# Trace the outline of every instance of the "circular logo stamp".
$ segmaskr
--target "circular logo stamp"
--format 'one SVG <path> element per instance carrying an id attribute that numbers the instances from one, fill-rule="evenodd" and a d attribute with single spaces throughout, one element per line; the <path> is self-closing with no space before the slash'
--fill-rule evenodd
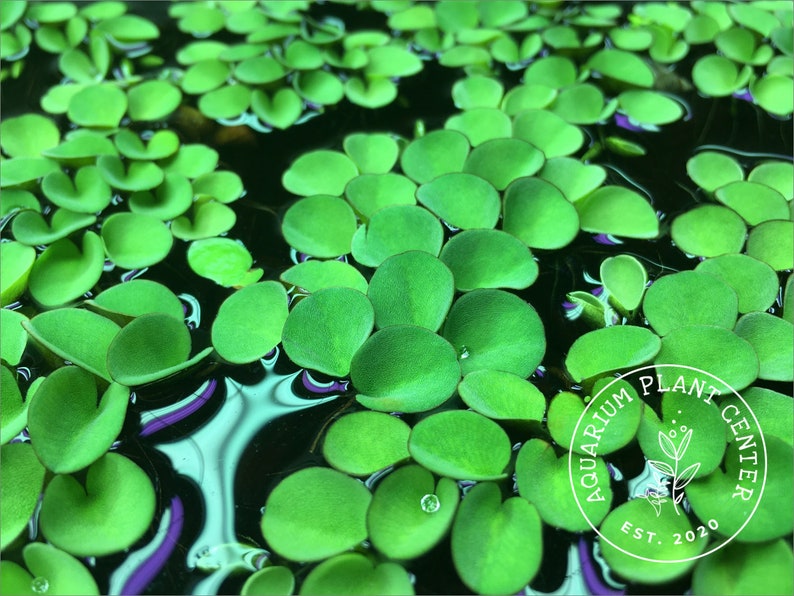
<path id="1" fill-rule="evenodd" d="M 568 459 L 570 484 L 578 508 L 602 542 L 602 548 L 612 548 L 637 559 L 658 563 L 681 563 L 709 555 L 732 541 L 750 522 L 763 494 L 767 472 L 766 444 L 758 420 L 746 401 L 728 384 L 707 371 L 683 365 L 660 364 L 638 368 L 614 378 L 598 380 L 573 432 Z M 611 480 L 624 480 L 620 470 L 627 451 L 637 460 L 639 449 L 645 465 L 639 475 L 627 480 L 628 499 L 620 502 L 613 493 Z"/>

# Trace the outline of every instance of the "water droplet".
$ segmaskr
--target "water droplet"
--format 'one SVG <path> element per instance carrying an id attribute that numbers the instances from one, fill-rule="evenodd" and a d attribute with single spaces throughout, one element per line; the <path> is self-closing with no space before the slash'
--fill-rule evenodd
<path id="1" fill-rule="evenodd" d="M 460 349 L 460 359 L 464 359 L 468 358 L 470 354 L 468 349 L 467 346 L 463 345 Z"/>
<path id="2" fill-rule="evenodd" d="M 420 505 L 423 511 L 427 513 L 433 513 L 437 512 L 440 508 L 440 502 L 438 498 L 435 494 L 427 494 L 422 497 L 420 501 Z"/>
<path id="3" fill-rule="evenodd" d="M 31 580 L 31 584 L 30 587 L 32 591 L 39 594 L 43 594 L 47 592 L 49 588 L 49 583 L 47 579 L 43 577 L 39 576 Z"/>

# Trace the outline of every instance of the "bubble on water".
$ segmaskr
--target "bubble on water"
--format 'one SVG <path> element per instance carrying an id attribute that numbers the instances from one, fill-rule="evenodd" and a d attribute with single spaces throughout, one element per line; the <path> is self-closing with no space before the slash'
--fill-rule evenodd
<path id="1" fill-rule="evenodd" d="M 47 579 L 40 576 L 35 578 L 31 581 L 30 588 L 34 593 L 43 594 L 47 592 L 49 588 L 49 583 Z"/>
<path id="2" fill-rule="evenodd" d="M 460 349 L 460 359 L 464 359 L 468 358 L 470 354 L 468 349 L 467 346 L 463 345 Z"/>
<path id="3" fill-rule="evenodd" d="M 437 512 L 440 508 L 440 501 L 438 497 L 434 494 L 425 494 L 420 501 L 420 505 L 423 511 L 427 513 L 433 513 Z"/>

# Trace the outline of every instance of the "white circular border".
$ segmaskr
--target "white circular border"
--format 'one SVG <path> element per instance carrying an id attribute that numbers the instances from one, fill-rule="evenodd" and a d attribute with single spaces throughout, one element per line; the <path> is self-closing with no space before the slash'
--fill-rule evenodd
<path id="1" fill-rule="evenodd" d="M 569 457 L 568 466 L 569 480 L 574 499 L 579 510 L 589 525 L 601 539 L 623 553 L 638 559 L 654 563 L 668 563 L 672 564 L 692 561 L 709 555 L 719 550 L 731 542 L 744 528 L 752 518 L 761 502 L 764 493 L 768 470 L 768 456 L 763 431 L 753 411 L 741 395 L 730 385 L 718 377 L 706 371 L 691 366 L 675 364 L 656 364 L 633 369 L 615 378 L 598 392 L 589 402 L 578 419 L 571 438 L 571 444 L 568 451 Z M 641 371 L 654 370 L 667 367 L 688 369 L 708 376 L 729 388 L 734 395 L 742 402 L 749 412 L 759 431 L 764 455 L 764 469 L 760 492 L 754 507 L 745 521 L 733 535 L 713 548 L 696 556 L 683 559 L 667 560 L 662 560 L 645 557 L 632 553 L 618 546 L 604 536 L 592 522 L 584 511 L 577 496 L 573 475 L 572 465 L 574 440 L 583 419 L 588 410 L 606 390 L 616 382 L 628 376 Z"/>

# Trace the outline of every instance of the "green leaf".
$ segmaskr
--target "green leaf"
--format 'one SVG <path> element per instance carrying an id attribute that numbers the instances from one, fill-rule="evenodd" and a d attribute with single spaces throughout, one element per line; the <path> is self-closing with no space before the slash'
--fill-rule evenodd
<path id="1" fill-rule="evenodd" d="M 57 206 L 77 213 L 94 214 L 102 211 L 110 204 L 112 197 L 111 188 L 103 178 L 99 169 L 95 166 L 89 165 L 78 169 L 73 179 L 67 174 L 61 170 L 51 172 L 44 177 L 41 184 L 41 189 L 45 196 Z"/>
<path id="2" fill-rule="evenodd" d="M 794 412 L 791 408 L 791 397 L 765 388 L 752 386 L 742 391 L 741 395 L 747 408 L 751 409 L 758 422 L 759 426 L 763 429 L 764 436 L 775 436 L 790 445 L 794 445 Z M 740 408 L 744 407 L 736 395 L 728 395 L 719 402 L 724 411 L 729 404 L 733 404 Z"/>
<path id="3" fill-rule="evenodd" d="M 288 314 L 286 293 L 282 284 L 274 281 L 267 281 L 247 286 L 230 295 L 221 305 L 212 326 L 211 334 L 213 347 L 224 360 L 237 364 L 253 362 L 269 353 L 281 340 L 282 331 Z"/>
<path id="4" fill-rule="evenodd" d="M 476 412 L 495 420 L 542 420 L 546 405 L 545 399 L 541 391 L 528 381 L 511 373 L 492 370 L 479 370 L 466 375 L 458 386 L 458 392 L 466 405 Z"/>
<path id="5" fill-rule="evenodd" d="M 30 271 L 36 260 L 36 252 L 34 248 L 14 241 L 0 243 L 0 297 L 0 303 L 5 306 L 15 301 L 25 291 Z"/>
<path id="6" fill-rule="evenodd" d="M 367 293 L 374 309 L 376 327 L 380 329 L 392 325 L 415 325 L 437 331 L 443 322 L 452 303 L 454 291 L 453 274 L 439 259 L 423 251 L 408 251 L 388 258 L 380 265 L 371 278 Z"/>
<path id="7" fill-rule="evenodd" d="M 358 169 L 351 159 L 346 155 L 336 151 L 322 150 L 316 150 L 302 155 L 292 163 L 282 177 L 282 184 L 287 191 L 300 196 L 321 195 L 341 196 L 348 182 L 358 174 Z"/>
<path id="8" fill-rule="evenodd" d="M 700 187 L 710 193 L 721 187 L 733 182 L 744 180 L 744 173 L 742 167 L 736 160 L 721 153 L 710 151 L 703 151 L 688 160 L 686 165 L 688 176 Z"/>
<path id="9" fill-rule="evenodd" d="M 698 58 L 692 69 L 692 80 L 699 91 L 707 96 L 722 97 L 730 95 L 746 85 L 753 70 L 749 65 L 744 65 L 740 70 L 734 62 L 723 56 L 712 54 Z"/>
<path id="10" fill-rule="evenodd" d="M 360 553 L 345 553 L 324 561 L 308 573 L 301 588 L 300 594 L 333 594 L 344 593 L 359 596 L 366 596 L 372 594 L 395 595 L 414 594 L 414 589 L 408 573 L 405 569 L 396 563 L 390 562 L 376 563 Z"/>
<path id="11" fill-rule="evenodd" d="M 738 313 L 744 313 L 755 311 L 766 311 L 774 302 L 779 290 L 777 274 L 765 263 L 745 254 L 728 254 L 705 260 L 698 264 L 694 271 L 706 273 L 717 277 L 732 287 L 738 297 Z"/>
<path id="12" fill-rule="evenodd" d="M 293 90 L 289 88 L 280 88 L 270 98 L 265 92 L 259 89 L 254 90 L 251 97 L 251 107 L 255 115 L 266 124 L 275 128 L 285 130 L 297 122 L 304 112 L 304 106 L 301 97 Z"/>
<path id="13" fill-rule="evenodd" d="M 589 83 L 577 83 L 560 90 L 550 110 L 572 124 L 593 124 L 606 119 L 615 110 L 615 104 L 611 101 L 611 107 L 607 109 L 603 92 L 597 87 Z"/>
<path id="14" fill-rule="evenodd" d="M 652 87 L 654 82 L 654 76 L 650 67 L 636 54 L 619 49 L 607 48 L 597 52 L 586 61 L 585 67 L 598 72 L 604 77 L 610 79 L 623 86 L 646 88 Z"/>
<path id="15" fill-rule="evenodd" d="M 285 68 L 276 60 L 269 56 L 255 55 L 239 62 L 234 69 L 234 77 L 241 82 L 254 85 L 263 85 L 282 79 L 286 74 Z"/>
<path id="16" fill-rule="evenodd" d="M 115 453 L 108 453 L 89 467 L 84 486 L 73 476 L 59 475 L 52 479 L 45 490 L 39 521 L 42 533 L 55 546 L 77 557 L 100 556 L 115 553 L 130 547 L 142 537 L 153 521 L 155 510 L 155 492 L 150 479 L 135 463 L 123 456 Z"/>
<path id="17" fill-rule="evenodd" d="M 56 594 L 85 594 L 98 595 L 100 592 L 95 580 L 88 568 L 80 561 L 68 554 L 50 545 L 39 542 L 34 542 L 26 545 L 23 550 L 23 557 L 26 565 L 31 574 L 30 590 L 35 594 L 34 582 L 44 580 L 47 586 L 46 592 Z"/>
<path id="18" fill-rule="evenodd" d="M 136 133 L 129 129 L 122 129 L 114 137 L 115 144 L 121 154 L 128 158 L 136 160 L 155 160 L 167 158 L 177 152 L 179 148 L 179 136 L 171 130 L 159 130 L 150 137 L 146 143 Z"/>
<path id="19" fill-rule="evenodd" d="M 402 560 L 412 559 L 422 555 L 431 549 L 447 534 L 457 510 L 460 497 L 457 483 L 449 478 L 442 478 L 437 482 L 429 471 L 417 465 L 408 465 L 389 474 L 377 486 L 367 516 L 370 538 L 375 548 L 391 559 Z"/>
<path id="20" fill-rule="evenodd" d="M 131 194 L 128 201 L 130 212 L 137 214 L 146 215 L 164 221 L 172 220 L 187 212 L 193 204 L 194 190 L 186 177 L 178 173 L 170 173 L 165 175 L 164 181 L 153 191 L 136 191 Z"/>
<path id="21" fill-rule="evenodd" d="M 241 115 L 249 108 L 251 101 L 251 90 L 246 86 L 242 84 L 223 86 L 208 92 L 201 96 L 198 102 L 198 108 L 206 117 L 215 120 L 235 118 Z"/>
<path id="22" fill-rule="evenodd" d="M 164 179 L 164 171 L 155 163 L 147 161 L 136 161 L 128 162 L 128 168 L 116 155 L 102 155 L 97 158 L 97 164 L 106 182 L 115 188 L 127 191 L 149 190 L 160 185 Z"/>
<path id="23" fill-rule="evenodd" d="M 512 133 L 512 123 L 509 117 L 501 110 L 497 108 L 471 108 L 459 114 L 455 114 L 447 119 L 444 124 L 445 129 L 458 131 L 465 134 L 473 148 L 491 140 L 510 137 Z"/>
<path id="24" fill-rule="evenodd" d="M 368 287 L 368 282 L 360 272 L 350 264 L 334 260 L 322 261 L 311 259 L 290 267 L 280 275 L 280 279 L 283 283 L 297 287 L 308 293 L 313 293 L 324 288 L 336 286 L 348 287 L 366 294 Z"/>
<path id="25" fill-rule="evenodd" d="M 61 358 L 67 360 L 88 371 L 104 379 L 111 381 L 106 362 L 106 356 L 110 345 L 120 329 L 117 324 L 106 318 L 87 310 L 72 308 L 62 308 L 44 312 L 37 315 L 23 325 L 32 338 Z"/>
<path id="26" fill-rule="evenodd" d="M 49 225 L 42 215 L 35 211 L 23 211 L 14 218 L 12 225 L 12 231 L 16 239 L 21 242 L 32 246 L 50 244 L 67 237 L 77 231 L 92 225 L 97 220 L 94 214 L 72 212 L 67 209 L 59 208 L 53 212 Z"/>
<path id="27" fill-rule="evenodd" d="M 790 163 L 779 161 L 765 161 L 754 167 L 747 177 L 748 181 L 760 183 L 770 187 L 778 191 L 787 201 L 791 201 L 794 194 L 794 166 Z"/>
<path id="28" fill-rule="evenodd" d="M 441 223 L 437 218 L 424 208 L 411 205 L 393 205 L 379 210 L 373 215 L 368 224 L 360 225 L 353 236 L 351 250 L 355 260 L 365 266 L 376 267 L 390 256 L 411 250 L 422 250 L 433 255 L 438 255 L 442 245 L 444 233 Z"/>
<path id="29" fill-rule="evenodd" d="M 659 236 L 659 223 L 655 210 L 645 198 L 636 192 L 625 187 L 608 185 L 601 187 L 575 204 L 580 220 L 581 229 L 585 232 L 610 234 L 630 238 L 650 239 Z"/>
<path id="30" fill-rule="evenodd" d="M 2 524 L 0 536 L 0 544 L 4 551 L 25 529 L 38 503 L 46 471 L 36 456 L 31 445 L 24 443 L 3 444 L 0 452 L 3 462 L 0 472 L 0 520 Z"/>
<path id="31" fill-rule="evenodd" d="M 416 205 L 415 195 L 417 186 L 413 181 L 402 175 L 389 172 L 382 174 L 362 174 L 352 179 L 345 188 L 345 196 L 352 206 L 364 218 L 371 218 L 379 210 L 392 205 Z"/>
<path id="32" fill-rule="evenodd" d="M 298 251 L 321 258 L 332 258 L 351 252 L 351 242 L 356 231 L 356 216 L 346 201 L 336 197 L 325 195 L 316 195 L 300 199 L 287 210 L 282 220 L 282 232 L 286 241 Z"/>
<path id="33" fill-rule="evenodd" d="M 692 589 L 694 593 L 707 594 L 721 594 L 728 596 L 747 594 L 788 594 L 794 591 L 794 581 L 790 574 L 778 572 L 794 566 L 794 558 L 791 547 L 783 538 L 773 542 L 757 544 L 744 544 L 736 542 L 727 545 L 701 561 L 695 569 L 692 578 Z"/>
<path id="34" fill-rule="evenodd" d="M 412 141 L 404 150 L 400 158 L 400 165 L 405 175 L 421 184 L 428 182 L 443 174 L 461 171 L 468 155 L 470 146 L 466 137 L 460 132 L 449 130 L 437 130 L 429 133 Z"/>
<path id="35" fill-rule="evenodd" d="M 580 128 L 569 123 L 560 116 L 552 112 L 541 109 L 527 109 L 518 114 L 514 119 L 513 136 L 526 141 L 541 150 L 547 159 L 569 155 L 578 151 L 584 141 L 584 134 Z"/>
<path id="36" fill-rule="evenodd" d="M 579 231 L 579 216 L 575 207 L 565 197 L 559 189 L 552 184 L 536 177 L 526 177 L 515 180 L 504 193 L 504 218 L 503 225 L 504 231 L 514 236 L 531 248 L 548 249 L 562 248 L 574 240 Z"/>
<path id="37" fill-rule="evenodd" d="M 618 97 L 619 106 L 630 119 L 644 125 L 662 125 L 677 121 L 684 115 L 684 109 L 682 105 L 670 97 L 655 91 L 643 90 L 623 91 Z"/>
<path id="38" fill-rule="evenodd" d="M 192 218 L 185 214 L 171 221 L 171 232 L 174 237 L 183 240 L 195 240 L 214 237 L 228 232 L 234 225 L 236 221 L 236 212 L 229 207 L 208 197 L 204 197 L 193 202 L 190 214 Z"/>
<path id="39" fill-rule="evenodd" d="M 106 453 L 121 431 L 129 399 L 129 389 L 113 382 L 99 399 L 95 378 L 89 373 L 75 366 L 58 368 L 47 377 L 36 392 L 30 404 L 28 418 L 28 427 L 34 449 L 41 462 L 51 471 L 57 474 L 67 474 L 86 468 Z"/>
<path id="40" fill-rule="evenodd" d="M 324 440 L 322 449 L 323 455 L 331 466 L 345 473 L 356 476 L 367 476 L 410 457 L 407 446 L 410 427 L 399 418 L 382 413 L 364 411 L 345 415 L 330 426 Z"/>
<path id="41" fill-rule="evenodd" d="M 128 104 L 127 95 L 118 87 L 109 83 L 103 83 L 95 85 L 88 86 L 76 92 L 69 101 L 67 114 L 72 123 L 85 127 L 104 128 L 114 128 L 119 126 L 121 119 L 127 110 Z"/>
<path id="42" fill-rule="evenodd" d="M 714 194 L 715 198 L 738 213 L 749 225 L 753 226 L 765 221 L 778 219 L 783 220 L 788 218 L 790 211 L 790 206 L 784 197 L 777 191 L 763 184 L 746 181 L 736 181 L 723 186 L 717 189 Z"/>
<path id="43" fill-rule="evenodd" d="M 574 381 L 579 382 L 608 372 L 632 368 L 647 363 L 656 356 L 660 349 L 661 343 L 660 338 L 644 327 L 627 326 L 613 326 L 588 332 L 576 339 L 569 350 L 564 364 Z"/>
<path id="44" fill-rule="evenodd" d="M 230 67 L 224 62 L 217 59 L 206 57 L 208 58 L 195 61 L 185 72 L 180 82 L 184 92 L 193 95 L 197 95 L 207 93 L 220 87 L 227 79 L 231 73 Z"/>
<path id="45" fill-rule="evenodd" d="M 680 250 L 693 255 L 705 257 L 714 257 L 726 254 L 739 252 L 744 245 L 747 229 L 745 224 L 741 217 L 732 210 L 722 206 L 705 204 L 698 206 L 675 218 L 672 223 L 670 233 L 673 240 Z"/>
<path id="46" fill-rule="evenodd" d="M 767 221 L 758 225 L 751 230 L 747 242 L 747 254 L 768 264 L 777 271 L 784 271 L 794 268 L 794 221 Z"/>
<path id="47" fill-rule="evenodd" d="M 333 287 L 320 290 L 303 299 L 290 311 L 283 328 L 282 342 L 285 352 L 298 366 L 309 368 L 332 376 L 345 377 L 351 372 L 351 359 L 373 330 L 374 314 L 372 305 L 364 294 L 350 288 Z"/>
<path id="48" fill-rule="evenodd" d="M 599 524 L 609 511 L 612 498 L 609 473 L 605 462 L 600 458 L 585 458 L 574 453 L 573 462 L 569 462 L 570 456 L 567 452 L 558 458 L 553 447 L 542 439 L 531 439 L 522 446 L 516 461 L 516 480 L 520 496 L 533 505 L 543 521 L 551 526 L 573 532 L 591 531 L 589 520 L 595 525 Z M 575 483 L 576 500 L 571 489 L 571 478 L 568 470 L 587 470 L 587 486 L 596 486 L 589 489 L 579 482 Z M 586 511 L 586 518 L 582 512 L 580 506 Z"/>
<path id="49" fill-rule="evenodd" d="M 176 86 L 167 81 L 157 80 L 151 80 L 138 84 L 128 90 L 129 117 L 134 121 L 152 121 L 165 119 L 180 106 L 182 98 L 182 93 Z"/>
<path id="50" fill-rule="evenodd" d="M 140 16 L 125 14 L 103 19 L 96 25 L 97 29 L 111 36 L 116 40 L 120 42 L 136 42 L 153 40 L 159 37 L 159 32 L 156 26 L 148 20 Z"/>
<path id="51" fill-rule="evenodd" d="M 422 61 L 418 56 L 408 50 L 396 45 L 385 45 L 371 48 L 368 52 L 369 61 L 364 70 L 365 74 L 369 76 L 390 78 L 393 77 L 403 77 L 410 76 L 419 72 L 422 70 Z"/>
<path id="52" fill-rule="evenodd" d="M 0 310 L 0 355 L 5 362 L 10 366 L 14 367 L 20 363 L 26 347 L 27 341 L 27 334 L 21 323 L 29 321 L 28 317 L 18 311 L 4 308 Z"/>
<path id="53" fill-rule="evenodd" d="M 450 410 L 430 415 L 417 423 L 412 430 L 408 442 L 408 448 L 412 457 L 424 467 L 440 475 L 460 480 L 483 480 L 500 479 L 506 476 L 505 470 L 510 459 L 511 447 L 509 438 L 499 425 L 478 413 L 466 410 Z"/>
<path id="54" fill-rule="evenodd" d="M 114 320 L 120 324 L 126 324 L 130 319 L 146 313 L 157 312 L 168 314 L 181 322 L 184 318 L 184 313 L 182 304 L 177 296 L 169 289 L 160 283 L 144 279 L 134 279 L 127 282 L 112 286 L 98 294 L 95 298 L 86 301 L 85 305 L 113 320 L 115 315 L 123 315 Z"/>
<path id="55" fill-rule="evenodd" d="M 18 157 L 9 159 L 3 161 L 3 167 L 0 173 L 0 187 L 4 188 L 23 184 L 34 181 L 45 176 L 49 173 L 59 169 L 58 163 L 53 160 L 45 158 L 38 158 Z"/>
<path id="56" fill-rule="evenodd" d="M 399 151 L 398 143 L 391 135 L 383 133 L 355 133 L 345 137 L 343 144 L 345 152 L 354 163 L 361 174 L 387 174 L 397 162 Z"/>
<path id="57" fill-rule="evenodd" d="M 426 328 L 409 325 L 392 325 L 373 334 L 354 355 L 350 367 L 351 382 L 358 392 L 357 399 L 365 407 L 380 411 L 416 412 L 430 410 L 445 402 L 454 392 L 460 378 L 460 370 L 454 349 L 446 340 Z"/>
<path id="58" fill-rule="evenodd" d="M 541 520 L 534 506 L 521 497 L 512 497 L 503 502 L 499 486 L 489 481 L 474 486 L 467 494 L 460 507 L 452 529 L 452 556 L 454 565 L 464 584 L 475 592 L 499 594 L 515 593 L 523 589 L 535 576 L 540 566 L 542 551 Z"/>
<path id="59" fill-rule="evenodd" d="M 346 96 L 351 103 L 364 107 L 373 109 L 385 106 L 393 102 L 397 97 L 398 93 L 396 84 L 389 79 L 383 78 L 370 78 L 362 79 L 359 77 L 351 77 L 345 83 L 344 91 Z"/>
<path id="60" fill-rule="evenodd" d="M 479 288 L 504 288 L 523 289 L 529 287 L 538 277 L 538 266 L 526 245 L 512 235 L 500 230 L 474 229 L 461 232 L 452 237 L 443 247 L 439 257 L 452 271 L 456 290 L 467 291 Z"/>
<path id="61" fill-rule="evenodd" d="M 296 73 L 294 81 L 295 89 L 300 97 L 311 103 L 322 105 L 334 105 L 340 102 L 344 98 L 345 88 L 343 83 L 338 76 L 329 72 L 322 70 L 304 71 Z"/>
<path id="62" fill-rule="evenodd" d="M 498 219 L 500 208 L 499 196 L 494 187 L 484 180 L 471 174 L 461 173 L 448 173 L 440 176 L 427 183 L 421 185 L 416 192 L 417 199 L 431 211 L 453 226 L 464 229 L 475 228 L 494 228 Z"/>
<path id="63" fill-rule="evenodd" d="M 213 281 L 218 284 L 226 287 L 247 285 L 256 282 L 262 275 L 262 269 L 251 269 L 254 259 L 242 244 L 229 238 L 210 238 L 192 242 L 187 252 L 188 264 L 194 272 Z"/>
<path id="64" fill-rule="evenodd" d="M 5 119 L 0 124 L 0 146 L 5 154 L 11 157 L 40 157 L 42 152 L 57 146 L 60 140 L 60 132 L 54 122 L 49 118 L 36 114 L 32 113 Z"/>
<path id="65" fill-rule="evenodd" d="M 220 202 L 226 204 L 236 201 L 243 195 L 245 190 L 241 179 L 235 172 L 222 170 L 209 172 L 201 175 L 194 180 L 192 184 L 192 190 L 199 197 L 205 196 L 211 197 Z"/>
<path id="66" fill-rule="evenodd" d="M 452 97 L 456 107 L 460 110 L 467 110 L 475 108 L 492 108 L 499 107 L 504 91 L 504 86 L 498 79 L 486 76 L 477 75 L 473 75 L 457 81 L 453 86 L 452 91 Z"/>
<path id="67" fill-rule="evenodd" d="M 294 561 L 319 561 L 351 549 L 367 537 L 366 515 L 371 499 L 370 491 L 361 483 L 335 470 L 314 467 L 300 470 L 281 481 L 273 490 L 267 499 L 261 524 L 262 532 L 270 548 L 280 555 Z"/>
<path id="68" fill-rule="evenodd" d="M 531 176 L 539 170 L 544 162 L 544 157 L 541 151 L 529 143 L 520 139 L 506 138 L 487 141 L 474 148 L 463 163 L 463 171 L 479 177 L 488 182 L 498 190 L 502 191 L 519 178 Z"/>
<path id="69" fill-rule="evenodd" d="M 743 315 L 736 324 L 734 331 L 737 335 L 750 343 L 753 347 L 758 356 L 760 367 L 758 375 L 760 379 L 789 382 L 794 380 L 794 325 L 783 319 L 766 312 L 753 312 Z"/>
<path id="70" fill-rule="evenodd" d="M 642 264 L 634 257 L 630 255 L 618 255 L 604 260 L 600 267 L 600 274 L 601 280 L 612 301 L 616 303 L 618 307 L 626 311 L 634 311 L 642 301 L 648 279 L 647 272 Z"/>
<path id="71" fill-rule="evenodd" d="M 107 217 L 103 223 L 101 235 L 108 257 L 118 266 L 129 270 L 147 267 L 160 262 L 169 254 L 173 243 L 173 238 L 167 226 L 158 219 L 150 215 L 135 213 L 126 213 L 120 212 Z"/>
<path id="72" fill-rule="evenodd" d="M 463 295 L 453 304 L 443 329 L 443 335 L 456 349 L 463 374 L 484 369 L 511 372 L 525 379 L 539 366 L 545 352 L 546 342 L 542 323 L 534 308 L 517 296 L 501 290 L 489 289 L 477 289 Z"/>
<path id="73" fill-rule="evenodd" d="M 295 579 L 289 568 L 283 566 L 273 565 L 261 569 L 250 576 L 243 585 L 240 593 L 244 596 L 254 596 L 263 594 L 267 594 L 289 596 L 294 593 L 295 583 Z"/>

